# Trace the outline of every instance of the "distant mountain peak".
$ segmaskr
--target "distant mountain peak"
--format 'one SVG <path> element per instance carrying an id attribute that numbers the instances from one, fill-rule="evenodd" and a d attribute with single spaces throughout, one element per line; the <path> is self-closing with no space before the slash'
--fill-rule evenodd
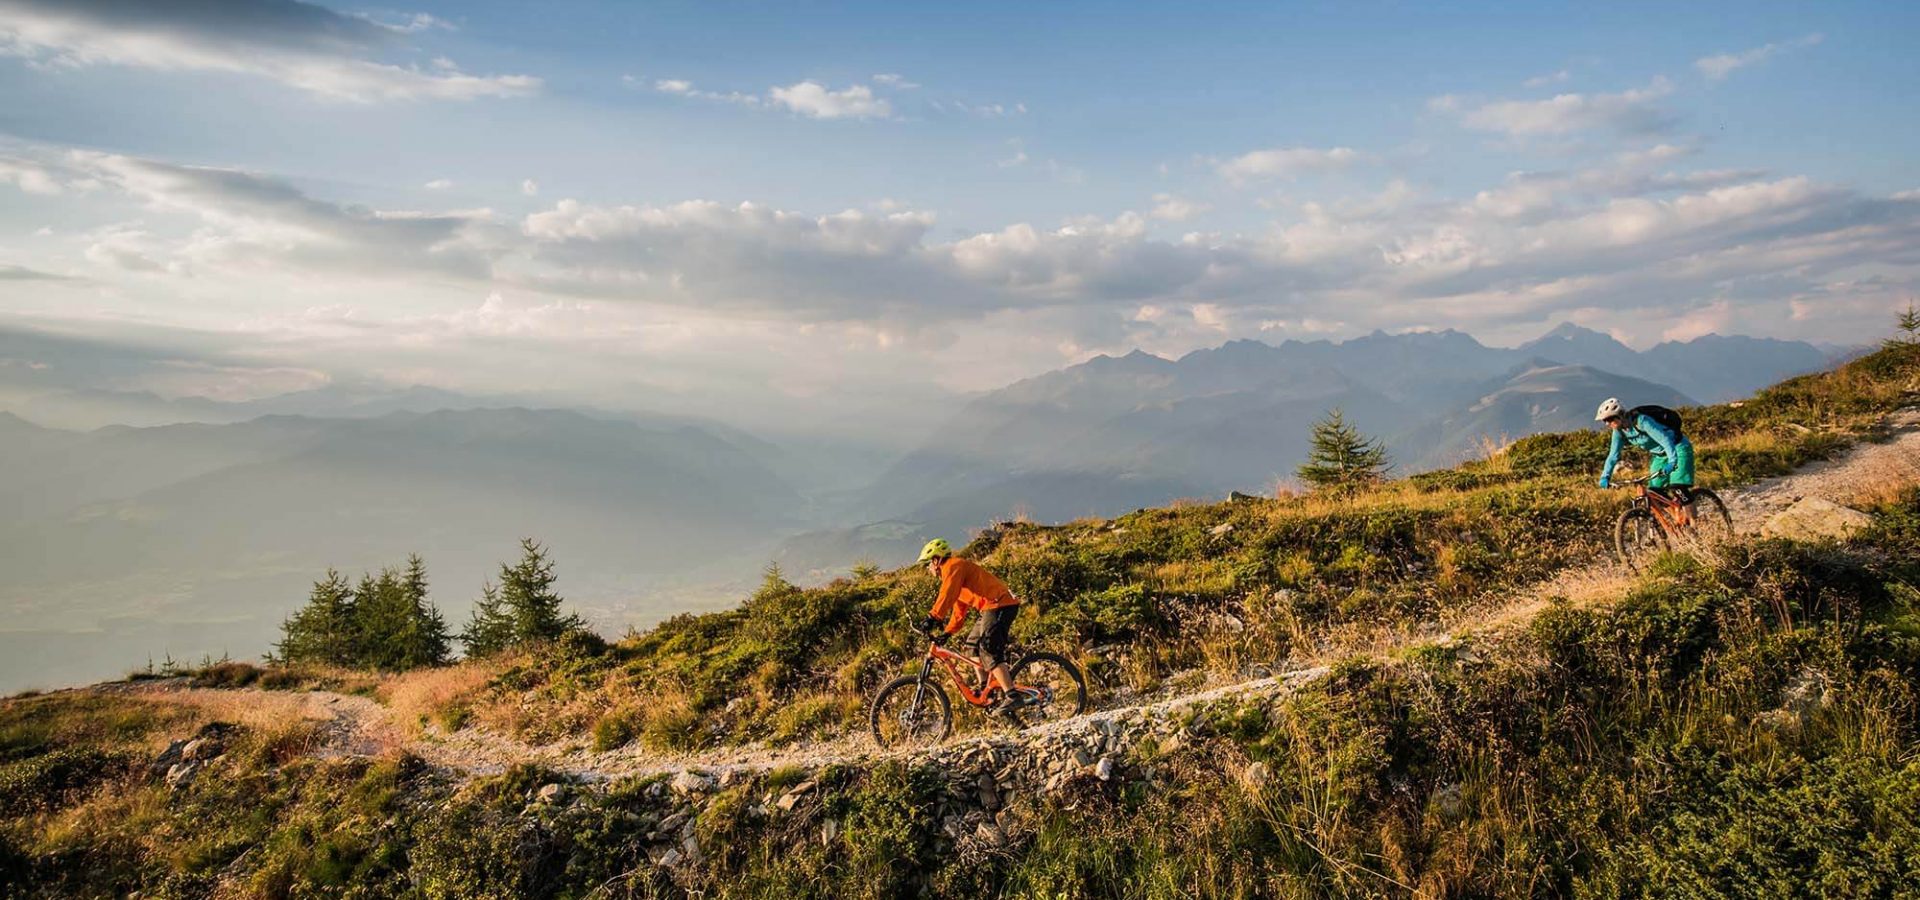
<path id="1" fill-rule="evenodd" d="M 1556 326 L 1535 340 L 1562 339 L 1600 338 L 1610 341 L 1614 340 L 1610 335 L 1567 321 Z"/>

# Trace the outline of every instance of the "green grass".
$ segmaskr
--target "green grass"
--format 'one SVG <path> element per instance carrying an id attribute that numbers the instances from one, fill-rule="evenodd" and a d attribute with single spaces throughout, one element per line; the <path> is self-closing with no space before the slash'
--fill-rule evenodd
<path id="1" fill-rule="evenodd" d="M 1490 459 L 1389 484 L 1348 501 L 1312 496 L 1251 503 L 1186 505 L 1055 527 L 1011 524 L 986 532 L 963 551 L 999 574 L 1026 600 L 1014 634 L 1024 646 L 1062 650 L 1086 660 L 1108 686 L 1150 687 L 1186 671 L 1226 671 L 1367 645 L 1412 626 L 1493 603 L 1568 567 L 1605 557 L 1610 524 L 1624 498 L 1590 487 L 1606 448 L 1604 434 L 1586 431 L 1528 437 Z M 615 746 L 649 731 L 651 747 L 690 748 L 766 740 L 781 742 L 858 727 L 860 706 L 828 699 L 864 696 L 919 653 L 906 628 L 929 605 L 935 583 L 917 567 L 884 573 L 869 565 L 858 574 L 812 590 L 795 587 L 774 573 L 741 607 L 720 613 L 679 616 L 600 653 L 535 652 L 501 678 L 490 702 L 514 710 L 510 723 L 524 739 L 547 740 L 592 733 L 597 744 Z M 1722 488 L 1781 473 L 1842 451 L 1892 409 L 1920 401 L 1920 346 L 1891 347 L 1830 372 L 1790 379 L 1739 404 L 1687 409 L 1703 484 Z M 653 705 L 657 697 L 671 698 L 659 723 L 622 720 L 622 708 Z"/>

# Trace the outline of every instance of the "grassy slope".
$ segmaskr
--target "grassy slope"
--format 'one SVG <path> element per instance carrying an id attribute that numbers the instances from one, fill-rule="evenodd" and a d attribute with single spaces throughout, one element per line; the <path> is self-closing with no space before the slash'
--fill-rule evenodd
<path id="1" fill-rule="evenodd" d="M 1556 608 L 1500 645 L 1421 649 L 1394 663 L 1351 661 L 1297 696 L 1261 704 L 1221 704 L 1195 721 L 1196 739 L 1171 752 L 1137 749 L 1115 785 L 1083 784 L 1065 797 L 1016 799 L 1006 849 L 956 848 L 936 831 L 942 773 L 903 766 L 831 772 L 795 815 L 768 820 L 753 803 L 801 776 L 782 772 L 725 789 L 696 820 L 707 860 L 677 875 L 645 863 L 643 836 L 667 809 L 649 781 L 624 781 L 566 806 L 527 801 L 552 776 L 525 769 L 460 785 L 410 759 L 320 760 L 304 752 L 314 735 L 299 721 L 248 723 L 226 758 L 176 794 L 145 776 L 143 758 L 211 714 L 93 694 L 12 698 L 0 710 L 0 895 L 97 896 L 138 887 L 152 895 L 463 896 L 643 896 L 696 888 L 711 896 L 995 896 L 1655 895 L 1788 896 L 1811 884 L 1834 896 L 1897 896 L 1920 877 L 1920 713 L 1920 494 L 1884 507 L 1875 532 L 1847 547 L 1756 546 L 1715 568 L 1673 558 L 1620 603 L 1596 609 Z M 973 547 L 1034 602 L 1019 628 L 1026 639 L 1093 648 L 1112 681 L 1143 686 L 1182 671 L 1325 652 L 1473 605 L 1598 552 L 1599 529 L 1620 500 L 1585 488 L 1599 447 L 1591 434 L 1531 438 L 1494 460 L 1398 484 L 1346 506 L 1310 499 L 1145 511 L 1112 522 L 1001 529 Z M 771 584 L 739 611 L 679 619 L 604 650 L 585 643 L 510 662 L 501 678 L 435 699 L 445 721 L 504 722 L 531 736 L 589 731 L 607 745 L 630 739 L 676 745 L 835 732 L 856 712 L 864 689 L 908 654 L 899 627 L 931 591 L 914 573 L 869 573 L 816 591 Z M 1692 413 L 1713 483 L 1771 473 L 1835 449 L 1848 430 L 1913 397 L 1920 350 L 1898 350 L 1776 388 L 1741 406 Z"/>
<path id="2" fill-rule="evenodd" d="M 1579 432 L 1529 437 L 1490 460 L 1414 477 L 1349 501 L 1310 496 L 1239 504 L 1191 504 L 1057 527 L 1011 524 L 988 531 L 964 551 L 997 572 L 1027 601 L 1014 633 L 1024 643 L 1075 651 L 1108 687 L 1148 688 L 1184 671 L 1236 672 L 1246 665 L 1322 657 L 1500 602 L 1517 589 L 1607 553 L 1608 527 L 1624 498 L 1590 486 L 1606 448 L 1604 434 Z M 490 694 L 470 700 L 478 719 L 538 741 L 591 731 L 602 748 L 637 739 L 653 747 L 680 749 L 768 738 L 776 742 L 841 733 L 858 722 L 864 695 L 917 653 L 906 627 L 933 596 L 932 579 L 912 569 L 868 572 L 806 591 L 773 579 L 741 607 L 721 613 L 679 617 L 619 643 L 606 655 L 560 654 L 521 659 Z M 1688 410 L 1689 429 L 1700 447 L 1700 483 L 1723 487 L 1784 472 L 1842 449 L 1886 411 L 1914 401 L 1915 348 L 1882 352 L 1830 372 L 1789 380 L 1743 403 Z"/>

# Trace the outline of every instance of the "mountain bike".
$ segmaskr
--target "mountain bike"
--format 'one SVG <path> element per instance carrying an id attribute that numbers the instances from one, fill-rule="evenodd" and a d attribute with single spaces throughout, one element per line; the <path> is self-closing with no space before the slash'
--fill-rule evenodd
<path id="1" fill-rule="evenodd" d="M 1614 531 L 1615 546 L 1620 559 L 1637 572 L 1642 562 L 1680 543 L 1708 544 L 1724 540 L 1732 535 L 1731 517 L 1724 503 L 1712 490 L 1696 487 L 1688 488 L 1688 502 L 1684 503 L 1666 492 L 1648 487 L 1649 476 L 1620 482 L 1619 487 L 1636 487 L 1636 497 L 1616 521 Z"/>
<path id="2" fill-rule="evenodd" d="M 899 677 L 881 687 L 871 703 L 869 718 L 872 734 L 880 747 L 926 747 L 938 744 L 951 733 L 953 712 L 949 696 L 934 676 L 936 661 L 945 668 L 961 698 L 974 707 L 985 709 L 996 699 L 987 686 L 989 669 L 970 656 L 945 648 L 941 637 L 917 631 L 930 642 L 918 674 Z M 1025 691 L 1030 699 L 1024 704 L 1003 714 L 1015 728 L 1043 724 L 1076 716 L 1090 709 L 1085 676 L 1075 664 L 1061 655 L 1045 652 L 1024 653 L 1009 665 L 1015 691 Z M 971 678 L 962 676 L 962 665 L 966 666 Z M 981 685 L 977 691 L 971 682 Z"/>

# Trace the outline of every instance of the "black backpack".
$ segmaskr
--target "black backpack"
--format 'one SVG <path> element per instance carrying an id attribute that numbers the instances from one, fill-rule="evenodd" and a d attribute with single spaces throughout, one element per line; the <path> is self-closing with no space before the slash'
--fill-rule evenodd
<path id="1" fill-rule="evenodd" d="M 1630 424 L 1636 422 L 1639 416 L 1644 415 L 1673 432 L 1676 436 L 1683 433 L 1682 416 L 1676 411 L 1663 406 L 1650 404 L 1635 407 L 1627 411 L 1627 420 Z"/>

